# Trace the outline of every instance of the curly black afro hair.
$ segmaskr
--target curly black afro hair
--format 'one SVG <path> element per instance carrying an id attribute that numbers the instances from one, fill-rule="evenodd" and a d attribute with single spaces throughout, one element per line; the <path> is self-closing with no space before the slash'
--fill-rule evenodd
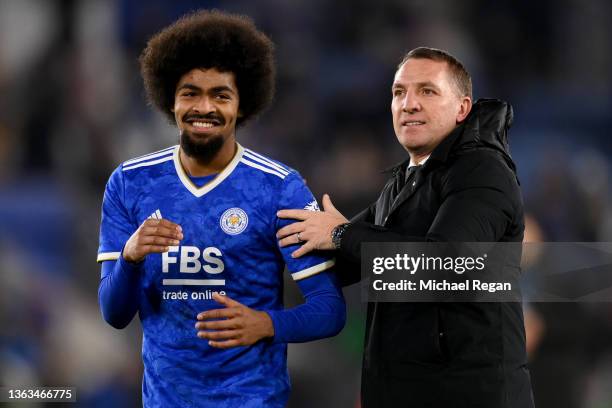
<path id="1" fill-rule="evenodd" d="M 186 15 L 151 38 L 140 58 L 141 72 L 149 101 L 154 106 L 161 110 L 174 123 L 174 116 L 171 110 L 174 104 L 176 86 L 182 75 L 195 68 L 209 69 L 214 68 L 222 72 L 234 72 L 240 99 L 239 108 L 242 115 L 237 120 L 237 125 L 241 125 L 267 108 L 273 99 L 275 83 L 274 54 L 274 46 L 270 39 L 256 28 L 252 20 L 245 16 L 224 13 L 216 10 L 210 11 L 199 11 Z"/>

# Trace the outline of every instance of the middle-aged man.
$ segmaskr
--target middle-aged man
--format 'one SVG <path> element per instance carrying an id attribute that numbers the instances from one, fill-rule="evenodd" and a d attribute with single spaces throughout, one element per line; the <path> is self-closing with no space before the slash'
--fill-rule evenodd
<path id="1" fill-rule="evenodd" d="M 312 254 L 300 259 L 290 258 L 291 248 L 280 248 L 274 233 L 288 221 L 276 218 L 277 209 L 288 207 L 319 208 L 298 172 L 242 146 L 236 142 L 236 128 L 258 115 L 271 101 L 274 87 L 273 43 L 246 17 L 214 11 L 201 11 L 187 15 L 152 37 L 141 57 L 142 72 L 149 100 L 178 127 L 179 145 L 123 162 L 111 175 L 104 194 L 98 260 L 103 264 L 99 290 L 100 305 L 105 321 L 117 328 L 124 328 L 138 311 L 143 330 L 142 358 L 144 363 L 143 402 L 146 407 L 280 408 L 286 405 L 290 386 L 286 363 L 287 343 L 308 341 L 338 334 L 345 322 L 345 304 L 334 274 L 330 270 L 334 262 L 325 254 Z M 283 272 L 285 264 L 304 296 L 306 302 L 293 308 L 283 308 Z"/>
<path id="2" fill-rule="evenodd" d="M 352 283 L 359 279 L 360 245 L 364 242 L 450 241 L 455 242 L 521 242 L 524 230 L 523 207 L 514 164 L 508 152 L 507 132 L 512 120 L 512 109 L 508 104 L 497 100 L 480 100 L 472 106 L 471 78 L 461 63 L 445 51 L 421 47 L 410 51 L 399 65 L 393 81 L 391 108 L 395 133 L 399 142 L 409 154 L 409 160 L 395 167 L 378 200 L 350 222 L 333 207 L 328 195 L 323 198 L 324 212 L 315 214 L 300 210 L 282 210 L 278 215 L 303 221 L 283 228 L 277 234 L 281 245 L 304 244 L 291 255 L 299 257 L 314 249 L 336 250 L 338 264 Z M 405 407 L 528 408 L 534 406 L 526 357 L 523 317 L 521 303 L 372 303 L 368 305 L 362 377 L 362 404 L 364 408 Z"/>

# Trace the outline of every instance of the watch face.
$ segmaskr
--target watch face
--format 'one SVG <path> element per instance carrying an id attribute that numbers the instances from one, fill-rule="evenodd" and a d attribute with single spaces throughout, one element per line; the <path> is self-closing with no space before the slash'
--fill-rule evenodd
<path id="1" fill-rule="evenodd" d="M 341 248 L 340 247 L 341 239 L 344 232 L 348 224 L 341 224 L 333 229 L 332 234 L 332 242 L 336 248 L 337 249 Z"/>

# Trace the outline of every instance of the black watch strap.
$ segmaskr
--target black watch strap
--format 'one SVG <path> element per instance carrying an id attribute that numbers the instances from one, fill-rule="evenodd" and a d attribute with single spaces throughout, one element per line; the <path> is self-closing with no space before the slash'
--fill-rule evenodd
<path id="1" fill-rule="evenodd" d="M 337 226 L 332 230 L 331 236 L 332 242 L 337 250 L 340 249 L 342 237 L 350 225 L 350 223 L 345 223 Z"/>

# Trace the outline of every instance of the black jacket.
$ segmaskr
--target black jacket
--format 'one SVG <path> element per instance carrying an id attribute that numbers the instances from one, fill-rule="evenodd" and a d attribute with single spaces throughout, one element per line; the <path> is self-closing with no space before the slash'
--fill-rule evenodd
<path id="1" fill-rule="evenodd" d="M 362 379 L 362 404 L 364 408 L 430 407 L 451 408 L 533 408 L 531 385 L 527 367 L 522 306 L 517 303 L 368 303 Z M 512 122 L 513 113 L 510 104 L 497 100 L 479 100 L 466 120 L 442 141 L 410 182 L 404 186 L 394 204 L 390 203 L 391 190 L 396 177 L 402 177 L 407 161 L 393 169 L 393 175 L 384 188 L 377 202 L 358 215 L 344 234 L 338 255 L 340 272 L 348 283 L 359 280 L 360 243 L 366 242 L 454 241 L 459 242 L 521 242 L 524 230 L 523 207 L 515 166 L 509 154 L 506 133 Z"/>

